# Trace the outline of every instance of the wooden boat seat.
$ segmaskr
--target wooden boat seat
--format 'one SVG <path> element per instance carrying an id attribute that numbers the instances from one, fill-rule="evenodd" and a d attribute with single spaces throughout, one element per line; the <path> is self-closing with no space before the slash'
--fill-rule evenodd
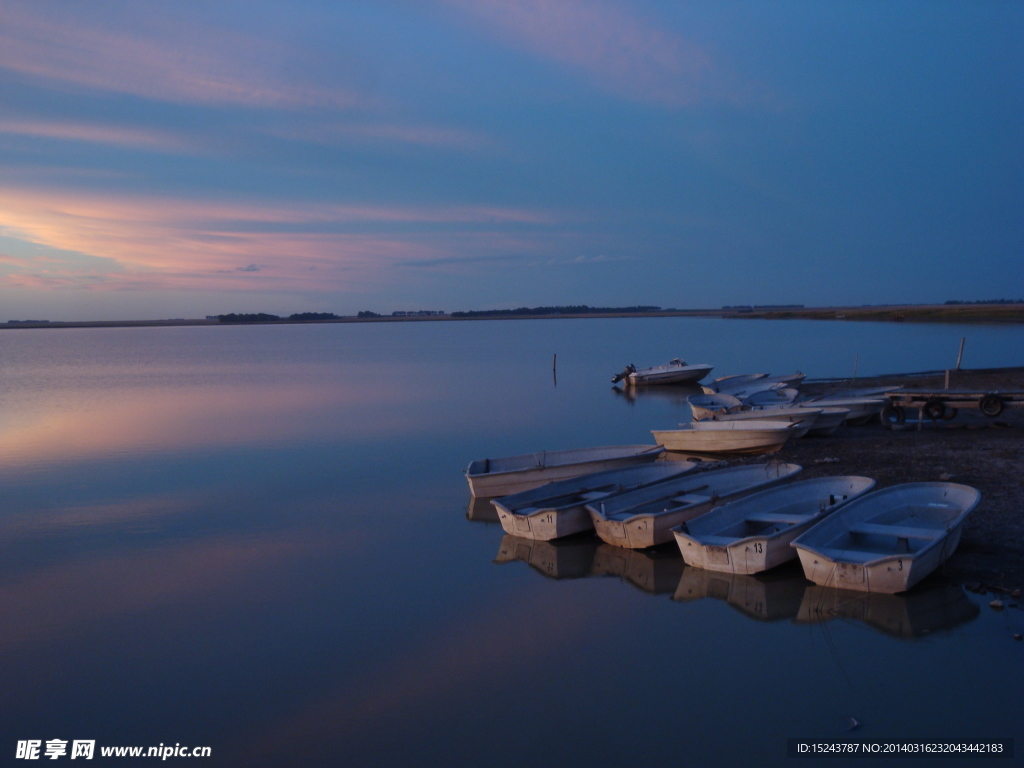
<path id="1" fill-rule="evenodd" d="M 584 501 L 590 501 L 596 499 L 607 497 L 611 491 L 592 491 L 588 492 L 579 494 L 579 498 Z"/>
<path id="2" fill-rule="evenodd" d="M 686 494 L 674 497 L 670 501 L 680 505 L 694 505 L 704 503 L 711 501 L 711 497 L 697 494 Z"/>
<path id="3" fill-rule="evenodd" d="M 790 525 L 798 525 L 806 522 L 810 520 L 815 516 L 814 513 L 788 515 L 776 514 L 769 512 L 753 513 L 746 515 L 745 519 L 750 521 L 762 523 L 774 523 Z"/>
<path id="4" fill-rule="evenodd" d="M 946 531 L 939 529 L 867 523 L 854 523 L 849 529 L 851 533 L 867 535 L 875 535 L 894 536 L 900 538 L 933 540 L 942 536 Z"/>

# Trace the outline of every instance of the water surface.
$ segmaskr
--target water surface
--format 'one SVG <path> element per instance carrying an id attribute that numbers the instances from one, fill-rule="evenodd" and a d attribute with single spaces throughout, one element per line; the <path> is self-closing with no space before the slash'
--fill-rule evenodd
<path id="1" fill-rule="evenodd" d="M 865 739 L 1008 738 L 1021 737 L 1019 611 L 994 613 L 985 599 L 938 580 L 905 597 L 845 595 L 813 587 L 791 568 L 762 578 L 714 576 L 685 568 L 670 549 L 638 554 L 584 538 L 555 545 L 511 540 L 470 501 L 462 471 L 470 459 L 597 444 L 651 442 L 650 431 L 688 418 L 679 395 L 663 393 L 629 399 L 612 390 L 608 379 L 628 362 L 649 366 L 676 357 L 715 364 L 714 374 L 803 371 L 813 377 L 859 374 L 950 368 L 965 335 L 965 367 L 1018 364 L 1023 332 L 1017 327 L 634 318 L 626 319 L 236 327 L 17 330 L 0 334 L 0 621 L 0 714 L 7 760 L 19 739 L 93 739 L 104 745 L 210 744 L 216 765 L 625 765 L 785 764 L 786 737 L 833 738 L 855 717 Z"/>

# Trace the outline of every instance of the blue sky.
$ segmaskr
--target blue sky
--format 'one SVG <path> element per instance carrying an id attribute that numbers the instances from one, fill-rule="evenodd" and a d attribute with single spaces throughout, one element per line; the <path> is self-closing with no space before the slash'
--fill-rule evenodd
<path id="1" fill-rule="evenodd" d="M 742 303 L 852 304 L 1022 297 L 1024 290 L 1024 7 L 1020 2 L 792 1 L 416 0 L 385 2 L 146 2 L 0 0 L 0 300 L 8 318 L 109 319 L 188 317 L 234 311 L 458 310 L 557 304 L 711 307 Z"/>

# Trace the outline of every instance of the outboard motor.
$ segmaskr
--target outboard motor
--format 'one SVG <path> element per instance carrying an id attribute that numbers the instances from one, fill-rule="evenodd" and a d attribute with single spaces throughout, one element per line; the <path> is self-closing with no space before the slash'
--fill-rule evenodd
<path id="1" fill-rule="evenodd" d="M 636 367 L 632 364 L 628 364 L 623 371 L 616 375 L 611 379 L 612 383 L 617 383 L 628 377 L 632 373 L 636 371 Z"/>

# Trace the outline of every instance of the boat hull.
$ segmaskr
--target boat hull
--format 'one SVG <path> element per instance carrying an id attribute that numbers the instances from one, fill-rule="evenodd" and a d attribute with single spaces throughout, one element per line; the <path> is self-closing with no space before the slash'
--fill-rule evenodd
<path id="1" fill-rule="evenodd" d="M 589 514 L 582 503 L 571 507 L 545 511 L 534 515 L 521 515 L 515 514 L 502 507 L 497 502 L 493 502 L 498 512 L 498 517 L 504 531 L 509 534 L 522 538 L 542 540 L 551 540 L 591 530 L 593 526 Z"/>
<path id="2" fill-rule="evenodd" d="M 807 434 L 811 436 L 828 436 L 835 433 L 845 421 L 849 414 L 849 408 L 831 407 L 822 407 L 821 412 L 810 429 Z"/>
<path id="3" fill-rule="evenodd" d="M 697 461 L 661 461 L 603 472 L 587 474 L 563 481 L 544 485 L 526 492 L 494 499 L 491 503 L 505 532 L 517 537 L 541 540 L 552 540 L 594 529 L 585 505 L 601 499 L 681 477 L 697 467 Z"/>
<path id="4" fill-rule="evenodd" d="M 673 528 L 712 509 L 715 502 L 710 501 L 675 512 L 655 516 L 647 515 L 622 521 L 607 519 L 591 512 L 592 525 L 598 536 L 605 542 L 614 546 L 635 549 L 641 549 L 656 546 L 673 540 Z"/>
<path id="5" fill-rule="evenodd" d="M 652 431 L 655 441 L 669 451 L 699 454 L 722 454 L 737 455 L 770 453 L 778 451 L 792 435 L 792 430 L 786 427 L 767 429 L 741 429 L 706 431 L 691 429 Z"/>
<path id="6" fill-rule="evenodd" d="M 584 474 L 623 467 L 655 460 L 664 450 L 659 446 L 644 446 L 643 449 L 619 455 L 600 456 L 571 463 L 548 464 L 544 463 L 544 454 L 537 454 L 538 458 L 536 466 L 508 471 L 474 473 L 471 468 L 466 474 L 471 494 L 478 497 L 499 497 L 528 490 L 550 482 L 572 478 Z"/>
<path id="7" fill-rule="evenodd" d="M 816 425 L 822 409 L 771 407 L 767 408 L 737 411 L 733 413 L 717 414 L 713 415 L 709 420 L 728 422 L 740 422 L 757 420 L 776 421 L 792 424 L 789 439 L 797 439 L 808 433 Z M 707 419 L 697 419 L 702 422 Z"/>
<path id="8" fill-rule="evenodd" d="M 790 544 L 795 538 L 810 528 L 813 523 L 808 523 L 777 537 L 762 536 L 750 538 L 725 546 L 706 545 L 678 530 L 673 531 L 684 560 L 688 566 L 713 571 L 745 575 L 753 575 L 776 567 L 797 558 Z"/>
<path id="9" fill-rule="evenodd" d="M 797 465 L 761 465 L 757 475 L 730 486 L 718 484 L 719 473 L 731 473 L 750 469 L 745 467 L 707 472 L 708 483 L 716 483 L 710 488 L 699 485 L 703 479 L 701 474 L 687 476 L 694 487 L 692 491 L 681 491 L 678 495 L 668 483 L 662 488 L 646 489 L 610 498 L 608 514 L 601 503 L 587 505 L 595 531 L 602 540 L 615 546 L 637 549 L 655 546 L 674 540 L 673 528 L 706 513 L 717 506 L 791 480 L 802 469 Z M 627 509 L 635 508 L 634 499 L 650 510 L 653 505 L 655 511 L 644 511 L 633 514 L 621 512 L 624 504 Z M 620 508 L 618 513 L 613 511 L 616 505 Z"/>
<path id="10" fill-rule="evenodd" d="M 713 366 L 686 366 L 678 369 L 668 369 L 664 370 L 648 369 L 634 372 L 625 378 L 626 386 L 672 385 L 694 383 L 702 379 L 712 370 Z"/>
<path id="11" fill-rule="evenodd" d="M 943 543 L 920 554 L 891 555 L 864 563 L 859 563 L 830 558 L 819 552 L 804 548 L 798 548 L 798 554 L 807 579 L 822 586 L 866 592 L 893 594 L 909 590 L 933 572 L 952 555 L 960 541 L 963 525 L 961 524 L 948 533 Z"/>
<path id="12" fill-rule="evenodd" d="M 790 543 L 826 517 L 872 489 L 876 483 L 868 477 L 843 476 L 811 479 L 774 487 L 722 505 L 706 516 L 674 530 L 674 535 L 686 565 L 708 570 L 745 575 L 760 573 L 796 559 L 797 555 Z"/>

